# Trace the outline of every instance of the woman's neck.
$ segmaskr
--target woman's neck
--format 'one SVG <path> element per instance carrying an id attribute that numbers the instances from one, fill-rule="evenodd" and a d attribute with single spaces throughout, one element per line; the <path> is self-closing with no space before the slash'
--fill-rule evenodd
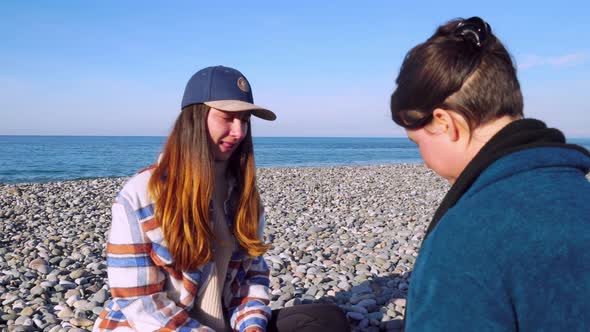
<path id="1" fill-rule="evenodd" d="M 216 183 L 221 181 L 218 180 L 225 180 L 228 163 L 228 161 L 215 161 L 214 164 L 214 179 Z"/>
<path id="2" fill-rule="evenodd" d="M 453 184 L 467 166 L 479 152 L 488 141 L 501 130 L 510 123 L 520 118 L 504 116 L 487 124 L 479 126 L 470 133 L 465 131 L 463 135 L 462 134 L 464 147 L 460 152 L 459 165 L 458 170 L 455 177 L 448 179 L 451 184 Z"/>
<path id="3" fill-rule="evenodd" d="M 474 158 L 484 145 L 495 135 L 506 126 L 510 123 L 518 119 L 508 116 L 504 116 L 485 125 L 480 126 L 474 130 L 471 135 L 468 147 L 466 153 L 469 157 L 469 161 Z"/>
<path id="4" fill-rule="evenodd" d="M 216 203 L 221 204 L 227 199 L 227 188 L 228 190 L 227 181 L 227 169 L 228 161 L 214 161 L 214 185 L 213 198 Z"/>

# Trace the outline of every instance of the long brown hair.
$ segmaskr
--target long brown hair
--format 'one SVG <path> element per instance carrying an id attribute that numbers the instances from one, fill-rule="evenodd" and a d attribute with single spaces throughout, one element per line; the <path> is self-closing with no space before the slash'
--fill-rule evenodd
<path id="1" fill-rule="evenodd" d="M 210 108 L 203 104 L 193 104 L 182 109 L 167 140 L 161 159 L 155 168 L 148 184 L 148 189 L 155 202 L 155 217 L 162 226 L 163 235 L 174 261 L 175 267 L 184 270 L 193 270 L 212 260 L 212 243 L 215 238 L 210 221 L 209 207 L 214 184 L 213 156 L 209 146 L 207 124 L 207 116 Z M 253 152 L 251 130 L 248 130 L 246 136 L 230 158 L 228 166 L 228 173 L 234 176 L 237 182 L 238 204 L 233 212 L 234 220 L 233 233 L 242 249 L 250 256 L 258 256 L 264 254 L 270 246 L 263 243 L 259 233 L 259 218 L 262 211 L 260 198 L 256 184 L 256 175 Z"/>
<path id="2" fill-rule="evenodd" d="M 427 41 L 416 46 L 407 53 L 396 81 L 397 87 L 391 97 L 391 112 L 393 120 L 398 124 L 409 129 L 419 128 L 429 123 L 432 118 L 432 112 L 437 108 L 451 109 L 466 118 L 470 130 L 505 115 L 516 117 L 523 117 L 523 99 L 516 73 L 516 69 L 509 53 L 497 37 L 493 34 L 489 25 L 479 18 L 475 17 L 467 20 L 455 19 L 439 27 Z M 481 24 L 485 34 L 485 41 L 475 44 L 472 38 L 466 38 L 457 34 L 459 28 L 472 21 Z"/>

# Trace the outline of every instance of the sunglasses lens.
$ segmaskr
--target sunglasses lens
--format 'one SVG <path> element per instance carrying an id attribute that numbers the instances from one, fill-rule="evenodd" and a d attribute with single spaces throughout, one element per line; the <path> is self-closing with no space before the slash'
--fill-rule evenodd
<path id="1" fill-rule="evenodd" d="M 394 120 L 397 124 L 407 129 L 415 129 L 420 128 L 426 125 L 430 120 L 432 115 L 429 113 L 425 113 L 420 111 L 414 110 L 409 110 L 407 111 L 403 111 L 396 113 Z"/>

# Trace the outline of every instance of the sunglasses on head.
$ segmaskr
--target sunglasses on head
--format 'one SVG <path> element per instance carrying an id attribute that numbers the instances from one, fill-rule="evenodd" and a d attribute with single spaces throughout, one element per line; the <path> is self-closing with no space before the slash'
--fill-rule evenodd
<path id="1" fill-rule="evenodd" d="M 426 112 L 414 110 L 403 110 L 395 113 L 393 119 L 395 123 L 406 129 L 412 130 L 415 129 L 419 129 L 427 125 L 431 121 L 433 116 L 432 112 Z"/>

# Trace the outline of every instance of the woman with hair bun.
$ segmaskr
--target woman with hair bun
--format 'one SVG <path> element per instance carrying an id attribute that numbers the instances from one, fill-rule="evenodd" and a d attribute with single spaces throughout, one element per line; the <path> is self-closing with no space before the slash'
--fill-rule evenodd
<path id="1" fill-rule="evenodd" d="M 126 182 L 113 204 L 112 221 L 107 246 L 108 279 L 112 297 L 95 323 L 93 331 L 184 331 L 229 331 L 252 332 L 275 331 L 348 331 L 349 327 L 343 312 L 336 306 L 325 304 L 311 304 L 270 311 L 269 269 L 262 255 L 269 249 L 270 245 L 263 242 L 264 213 L 257 187 L 250 119 L 251 115 L 267 120 L 276 119 L 274 112 L 254 104 L 249 82 L 237 69 L 221 66 L 203 68 L 192 76 L 185 89 L 180 112 L 157 163 L 141 171 Z"/>
<path id="2" fill-rule="evenodd" d="M 492 31 L 490 25 L 478 17 L 453 20 L 439 27 L 432 37 L 408 51 L 396 80 L 397 86 L 391 97 L 391 112 L 394 122 L 406 129 L 407 136 L 417 144 L 425 164 L 452 184 L 430 223 L 412 274 L 405 319 L 405 331 L 590 331 L 590 184 L 585 176 L 590 169 L 590 153 L 582 147 L 566 143 L 564 136 L 559 130 L 550 128 L 537 119 L 524 119 L 522 95 L 511 56 Z"/>

